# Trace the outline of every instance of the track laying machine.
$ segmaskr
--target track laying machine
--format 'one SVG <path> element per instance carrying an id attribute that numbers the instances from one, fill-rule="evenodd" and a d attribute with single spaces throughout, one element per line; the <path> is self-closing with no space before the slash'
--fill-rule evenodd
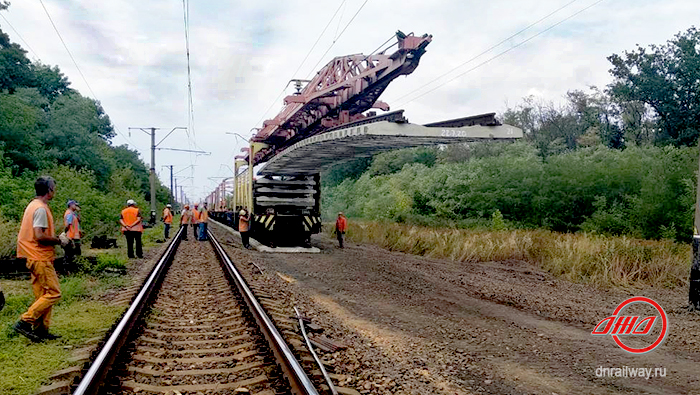
<path id="1" fill-rule="evenodd" d="M 293 80 L 297 93 L 284 98 L 284 109 L 272 119 L 265 121 L 250 140 L 250 144 L 236 160 L 234 166 L 235 176 L 225 180 L 207 198 L 214 219 L 237 227 L 239 210 L 245 207 L 252 213 L 252 236 L 267 245 L 309 245 L 311 235 L 321 231 L 320 202 L 320 173 L 333 165 L 388 150 L 423 145 L 446 144 L 484 139 L 514 139 L 522 136 L 521 129 L 497 123 L 494 113 L 424 125 L 409 124 L 401 111 L 389 112 L 389 104 L 377 100 L 390 82 L 402 75 L 412 74 L 433 37 L 429 35 L 416 36 L 399 31 L 396 35 L 396 42 L 380 52 L 368 55 L 356 54 L 334 58 L 318 72 L 311 81 Z M 386 52 L 397 45 L 397 49 L 392 54 Z M 377 116 L 375 109 L 385 111 Z"/>

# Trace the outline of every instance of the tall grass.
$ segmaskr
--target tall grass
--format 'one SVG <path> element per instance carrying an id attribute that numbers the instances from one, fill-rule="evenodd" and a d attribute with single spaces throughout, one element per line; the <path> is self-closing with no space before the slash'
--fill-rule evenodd
<path id="1" fill-rule="evenodd" d="M 543 230 L 476 230 L 432 228 L 393 223 L 362 221 L 352 221 L 347 236 L 349 240 L 375 244 L 387 249 L 428 257 L 448 259 L 464 263 L 495 261 L 514 259 L 527 261 L 557 276 L 579 283 L 591 283 L 604 286 L 637 286 L 641 285 L 660 286 L 672 288 L 686 285 L 691 261 L 690 246 L 666 240 L 656 241 L 642 240 L 626 237 L 611 237 L 585 233 L 567 234 Z"/>

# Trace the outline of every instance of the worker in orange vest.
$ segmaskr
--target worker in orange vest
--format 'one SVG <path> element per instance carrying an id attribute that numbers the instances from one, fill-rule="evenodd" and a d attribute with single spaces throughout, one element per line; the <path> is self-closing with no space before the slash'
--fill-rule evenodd
<path id="1" fill-rule="evenodd" d="M 344 215 L 343 212 L 339 212 L 336 222 L 335 229 L 336 236 L 339 243 L 339 248 L 344 248 L 344 236 L 347 229 L 347 219 Z"/>
<path id="2" fill-rule="evenodd" d="M 142 220 L 142 216 L 134 200 L 129 199 L 127 202 L 127 207 L 121 211 L 120 222 L 122 226 L 121 230 L 124 234 L 126 238 L 128 248 L 127 251 L 129 258 L 134 258 L 134 241 L 136 244 L 136 257 L 141 258 L 143 257 L 142 248 L 142 238 L 141 240 L 143 229 Z"/>
<path id="3" fill-rule="evenodd" d="M 167 204 L 163 211 L 162 220 L 164 223 L 164 239 L 169 239 L 169 233 L 172 222 L 173 216 L 171 210 L 171 204 Z"/>
<path id="4" fill-rule="evenodd" d="M 48 202 L 54 197 L 56 184 L 53 178 L 46 176 L 37 178 L 34 185 L 36 196 L 25 209 L 17 239 L 17 257 L 27 259 L 26 267 L 30 270 L 32 286 L 35 298 L 34 302 L 13 327 L 15 331 L 36 342 L 55 339 L 60 337 L 49 332 L 52 308 L 61 298 L 58 278 L 54 266 L 55 253 L 54 246 L 59 244 L 65 246 L 70 242 L 66 236 L 55 237 L 54 221 Z"/>
<path id="5" fill-rule="evenodd" d="M 180 228 L 184 227 L 183 234 L 183 240 L 188 240 L 187 233 L 187 229 L 188 225 L 192 222 L 192 212 L 190 211 L 190 207 L 189 205 L 185 205 L 183 210 L 181 214 L 180 223 Z"/>
<path id="6" fill-rule="evenodd" d="M 250 216 L 246 208 L 244 206 L 239 213 L 239 219 L 238 217 L 239 224 L 238 228 L 241 236 L 243 248 L 250 249 L 249 239 L 250 223 Z"/>
<path id="7" fill-rule="evenodd" d="M 66 264 L 70 264 L 74 262 L 74 258 L 81 255 L 81 241 L 82 233 L 80 225 L 80 219 L 78 211 L 78 203 L 74 200 L 69 200 L 67 203 L 67 209 L 64 215 L 64 231 L 66 236 L 71 242 L 65 246 L 65 260 Z"/>
<path id="8" fill-rule="evenodd" d="M 195 241 L 199 239 L 199 229 L 200 213 L 198 207 L 200 206 L 196 203 L 192 212 L 192 228 Z"/>
<path id="9" fill-rule="evenodd" d="M 207 241 L 207 232 L 209 213 L 208 215 L 207 203 L 205 202 L 200 210 L 199 215 L 199 241 Z"/>

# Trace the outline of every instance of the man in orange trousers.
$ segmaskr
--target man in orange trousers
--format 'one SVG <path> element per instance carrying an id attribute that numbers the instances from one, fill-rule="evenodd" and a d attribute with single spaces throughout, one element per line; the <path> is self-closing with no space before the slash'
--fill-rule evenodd
<path id="1" fill-rule="evenodd" d="M 55 182 L 52 177 L 42 176 L 35 181 L 36 196 L 25 209 L 17 241 L 17 257 L 27 259 L 27 267 L 30 271 L 33 291 L 36 300 L 13 327 L 15 331 L 35 342 L 46 340 L 53 340 L 60 337 L 49 332 L 52 311 L 52 307 L 62 298 L 58 278 L 53 264 L 55 257 L 54 245 L 66 245 L 70 241 L 66 238 L 60 239 L 55 236 L 54 220 L 48 202 L 55 196 Z"/>

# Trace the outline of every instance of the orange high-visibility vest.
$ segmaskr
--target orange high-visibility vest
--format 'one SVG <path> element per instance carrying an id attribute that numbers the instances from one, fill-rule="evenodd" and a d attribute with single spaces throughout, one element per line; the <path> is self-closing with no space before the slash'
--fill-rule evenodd
<path id="1" fill-rule="evenodd" d="M 65 227 L 68 227 L 67 237 L 71 239 L 80 239 L 79 220 L 77 214 L 69 208 L 64 214 L 64 221 Z M 69 214 L 73 214 L 72 216 L 72 220 L 70 224 L 67 222 Z"/>
<path id="2" fill-rule="evenodd" d="M 192 217 L 193 215 L 192 223 L 195 224 L 199 223 L 200 217 L 200 212 L 196 209 L 192 211 Z"/>
<path id="3" fill-rule="evenodd" d="M 25 209 L 17 241 L 17 256 L 21 258 L 25 258 L 38 261 L 52 261 L 55 256 L 54 246 L 41 245 L 35 237 L 33 226 L 33 219 L 35 211 L 39 208 L 45 208 L 47 214 L 48 224 L 48 232 L 51 237 L 55 235 L 54 223 L 52 213 L 49 207 L 41 199 L 35 198 Z"/>
<path id="4" fill-rule="evenodd" d="M 185 224 L 185 225 L 190 223 L 192 219 L 192 215 L 190 210 L 184 209 L 181 216 L 181 224 Z"/>
<path id="5" fill-rule="evenodd" d="M 166 207 L 163 212 L 163 219 L 165 224 L 170 224 L 172 223 L 172 219 L 173 217 L 171 212 L 169 208 Z"/>
<path id="6" fill-rule="evenodd" d="M 206 209 L 202 209 L 199 220 L 201 222 L 207 222 L 208 220 L 208 210 Z"/>
<path id="7" fill-rule="evenodd" d="M 336 225 L 336 231 L 341 232 L 346 232 L 347 228 L 347 221 L 346 217 L 342 216 L 340 216 L 337 218 Z"/>
<path id="8" fill-rule="evenodd" d="M 129 230 L 133 231 L 142 232 L 143 228 L 141 220 L 141 216 L 138 208 L 130 206 L 122 210 L 121 214 L 122 232 Z M 126 229 L 128 225 L 131 229 Z"/>
<path id="9" fill-rule="evenodd" d="M 239 216 L 239 232 L 247 232 L 249 229 L 249 220 L 250 216 L 249 214 L 246 216 Z"/>

